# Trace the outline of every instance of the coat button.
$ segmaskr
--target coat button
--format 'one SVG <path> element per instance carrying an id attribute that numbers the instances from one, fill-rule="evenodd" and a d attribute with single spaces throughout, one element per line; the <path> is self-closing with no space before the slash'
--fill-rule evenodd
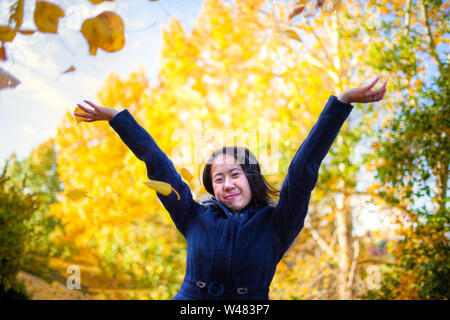
<path id="1" fill-rule="evenodd" d="M 208 293 L 212 296 L 221 296 L 224 291 L 224 286 L 216 281 L 213 281 L 209 284 L 208 289 Z"/>
<path id="2" fill-rule="evenodd" d="M 201 281 L 197 281 L 196 283 L 197 287 L 202 288 L 206 287 L 206 283 Z"/>
<path id="3" fill-rule="evenodd" d="M 247 294 L 248 292 L 248 288 L 244 287 L 240 288 L 239 289 L 238 287 L 237 292 L 239 295 Z"/>

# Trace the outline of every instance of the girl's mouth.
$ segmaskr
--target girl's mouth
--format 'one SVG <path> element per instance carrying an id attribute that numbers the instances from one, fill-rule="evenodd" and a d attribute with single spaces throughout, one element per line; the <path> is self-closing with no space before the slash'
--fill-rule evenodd
<path id="1" fill-rule="evenodd" d="M 233 194 L 228 196 L 224 199 L 228 200 L 233 199 L 239 196 L 239 194 Z"/>

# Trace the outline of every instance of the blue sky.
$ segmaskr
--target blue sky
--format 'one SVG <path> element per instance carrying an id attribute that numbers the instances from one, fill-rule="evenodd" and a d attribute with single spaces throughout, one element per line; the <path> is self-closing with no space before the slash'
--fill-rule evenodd
<path id="1" fill-rule="evenodd" d="M 31 150 L 55 134 L 63 115 L 67 110 L 71 111 L 84 99 L 96 101 L 96 94 L 109 74 L 114 71 L 124 77 L 142 66 L 153 84 L 156 80 L 160 47 L 161 27 L 167 24 L 170 16 L 174 16 L 181 21 L 186 30 L 190 30 L 201 8 L 202 0 L 167 0 L 154 2 L 139 0 L 119 0 L 93 5 L 87 0 L 60 0 L 52 2 L 61 6 L 65 11 L 66 16 L 60 20 L 58 35 L 37 33 L 31 36 L 17 35 L 13 43 L 6 46 L 8 61 L 0 63 L 0 67 L 12 74 L 21 81 L 20 85 L 13 89 L 0 90 L 0 165 L 14 151 L 19 159 L 25 158 Z M 107 53 L 99 49 L 96 56 L 89 55 L 89 46 L 80 31 L 82 21 L 107 10 L 112 11 L 120 15 L 124 21 L 126 44 L 121 51 L 114 53 Z M 34 1 L 26 1 L 23 29 L 35 29 L 33 19 Z M 0 25 L 7 24 L 9 5 L 14 1 L 0 0 Z M 72 65 L 76 66 L 76 72 L 61 74 Z"/>

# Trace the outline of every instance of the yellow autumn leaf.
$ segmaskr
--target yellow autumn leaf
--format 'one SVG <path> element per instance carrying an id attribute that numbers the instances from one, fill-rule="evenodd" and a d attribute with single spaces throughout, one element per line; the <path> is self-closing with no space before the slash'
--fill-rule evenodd
<path id="1" fill-rule="evenodd" d="M 300 7 L 295 8 L 290 14 L 288 18 L 290 20 L 301 13 L 302 13 L 305 8 L 304 6 L 300 6 Z"/>
<path id="2" fill-rule="evenodd" d="M 89 198 L 93 199 L 98 200 L 97 198 L 88 196 L 88 195 L 87 191 L 80 189 L 72 189 L 66 193 L 65 196 L 69 199 L 73 201 L 79 201 L 84 198 Z"/>
<path id="3" fill-rule="evenodd" d="M 63 72 L 62 71 L 63 74 L 72 72 L 76 70 L 74 66 L 73 65 L 71 66 Z"/>
<path id="4" fill-rule="evenodd" d="M 165 182 L 154 180 L 149 180 L 144 182 L 144 184 L 148 187 L 165 196 L 171 195 L 172 191 L 176 193 L 177 197 L 177 200 L 180 200 L 180 196 L 178 192 L 169 184 Z"/>
<path id="5" fill-rule="evenodd" d="M 74 111 L 74 113 L 80 113 L 87 114 L 87 112 L 86 112 L 79 107 L 76 107 Z M 74 115 L 77 122 L 77 124 L 81 122 L 87 118 L 84 118 L 82 117 Z"/>
<path id="6" fill-rule="evenodd" d="M 15 28 L 16 30 L 20 28 L 22 24 L 23 20 L 24 12 L 24 0 L 16 0 L 10 7 L 9 26 L 14 20 L 15 24 Z"/>
<path id="7" fill-rule="evenodd" d="M 34 12 L 34 21 L 37 28 L 40 32 L 47 33 L 57 33 L 59 18 L 65 16 L 63 9 L 56 5 L 45 1 L 36 1 L 36 6 Z"/>
<path id="8" fill-rule="evenodd" d="M 282 34 L 283 33 L 292 39 L 296 40 L 301 42 L 301 40 L 297 33 L 294 30 L 290 29 L 285 29 L 287 30 L 282 30 Z"/>
<path id="9" fill-rule="evenodd" d="M 81 29 L 82 34 L 88 42 L 91 55 L 96 55 L 97 49 L 100 48 L 107 52 L 113 52 L 121 50 L 125 44 L 124 31 L 124 25 L 121 17 L 112 12 L 106 11 L 93 18 L 87 19 L 83 22 Z"/>
<path id="10" fill-rule="evenodd" d="M 86 197 L 87 196 L 87 192 L 83 190 L 79 189 L 73 189 L 71 190 L 64 195 L 69 199 L 73 201 L 78 201 Z"/>
<path id="11" fill-rule="evenodd" d="M 16 31 L 11 28 L 8 26 L 0 26 L 0 41 L 3 42 L 12 42 L 14 39 L 16 35 Z"/>
<path id="12" fill-rule="evenodd" d="M 190 183 L 192 181 L 193 177 L 191 173 L 185 168 L 182 168 L 180 171 L 181 174 L 184 179 Z"/>
<path id="13" fill-rule="evenodd" d="M 24 4 L 23 0 L 19 0 L 14 3 L 10 6 L 10 10 L 9 20 L 7 25 L 0 26 L 0 42 L 12 42 L 16 36 L 17 30 L 21 27 L 23 20 L 23 10 Z M 6 61 L 6 54 L 5 59 L 1 59 Z M 14 23 L 16 25 L 13 25 L 13 21 Z"/>

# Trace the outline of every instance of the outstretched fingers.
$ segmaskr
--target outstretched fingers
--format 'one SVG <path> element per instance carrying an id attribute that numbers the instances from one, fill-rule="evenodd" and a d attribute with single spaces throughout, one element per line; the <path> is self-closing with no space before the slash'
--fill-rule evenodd
<path id="1" fill-rule="evenodd" d="M 90 109 L 85 107 L 86 106 L 80 105 L 82 104 L 77 104 L 78 108 L 79 107 L 84 111 L 88 113 L 92 113 L 93 110 Z"/>
<path id="2" fill-rule="evenodd" d="M 382 99 L 386 93 L 387 89 L 386 91 L 386 86 L 387 82 L 385 82 L 381 88 L 375 91 L 375 96 L 380 99 Z"/>
<path id="3" fill-rule="evenodd" d="M 377 77 L 377 78 L 368 85 L 363 88 L 368 91 L 372 88 L 373 88 L 380 78 L 380 76 Z"/>
<path id="4" fill-rule="evenodd" d="M 83 100 L 83 101 L 92 107 L 96 110 L 98 111 L 98 106 L 92 102 L 91 102 L 87 100 Z"/>

